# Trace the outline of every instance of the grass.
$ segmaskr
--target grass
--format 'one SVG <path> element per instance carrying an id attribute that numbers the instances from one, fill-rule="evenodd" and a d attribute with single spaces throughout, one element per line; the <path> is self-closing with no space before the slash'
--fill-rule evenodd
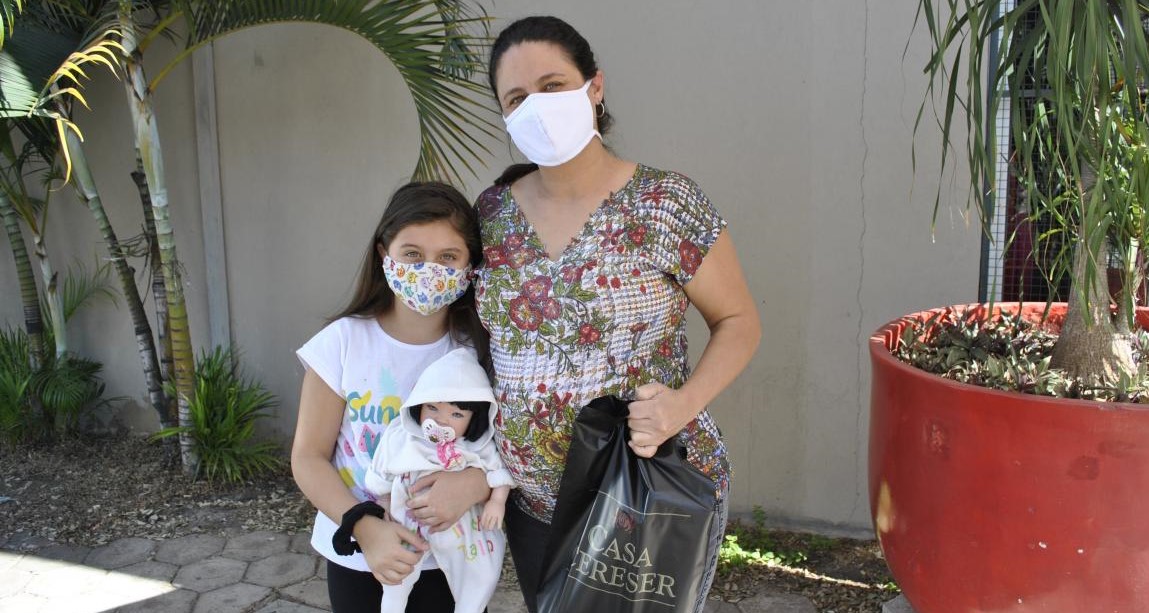
<path id="1" fill-rule="evenodd" d="M 819 534 L 774 530 L 766 527 L 766 513 L 760 508 L 755 508 L 749 520 L 732 520 L 727 527 L 725 539 L 719 553 L 718 577 L 715 586 L 727 600 L 737 601 L 738 597 L 752 595 L 765 586 L 784 592 L 803 594 L 810 598 L 818 609 L 840 612 L 880 610 L 881 603 L 894 598 L 899 591 L 882 558 L 880 548 L 875 541 L 832 537 Z"/>

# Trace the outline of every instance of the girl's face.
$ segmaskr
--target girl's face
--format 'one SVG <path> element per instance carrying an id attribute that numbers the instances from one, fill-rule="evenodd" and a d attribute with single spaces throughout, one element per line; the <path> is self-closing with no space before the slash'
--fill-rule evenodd
<path id="1" fill-rule="evenodd" d="M 428 419 L 433 419 L 440 427 L 449 427 L 454 431 L 456 440 L 462 440 L 472 417 L 473 413 L 459 408 L 455 404 L 446 402 L 433 402 L 421 404 L 419 423 L 423 423 Z"/>
<path id="2" fill-rule="evenodd" d="M 509 47 L 498 61 L 496 79 L 496 94 L 504 117 L 514 111 L 529 94 L 544 92 L 559 92 L 579 89 L 586 83 L 586 79 L 560 46 L 546 42 L 527 41 Z M 593 78 L 587 94 L 593 104 L 598 104 L 603 98 L 602 84 L 603 78 L 600 70 Z"/>
<path id="3" fill-rule="evenodd" d="M 398 232 L 388 246 L 376 245 L 381 259 L 385 254 L 397 262 L 408 264 L 423 262 L 433 262 L 456 269 L 465 268 L 470 262 L 470 254 L 463 237 L 449 220 L 443 219 L 426 223 L 408 225 Z"/>

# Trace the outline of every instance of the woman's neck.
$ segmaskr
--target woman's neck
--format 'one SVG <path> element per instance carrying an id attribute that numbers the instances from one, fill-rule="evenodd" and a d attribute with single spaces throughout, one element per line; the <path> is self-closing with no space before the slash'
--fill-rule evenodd
<path id="1" fill-rule="evenodd" d="M 543 198 L 554 201 L 578 201 L 589 196 L 597 198 L 604 185 L 613 185 L 613 179 L 622 172 L 622 167 L 632 165 L 616 157 L 605 148 L 600 139 L 594 138 L 581 153 L 571 160 L 559 166 L 539 168 L 537 188 Z"/>
<path id="2" fill-rule="evenodd" d="M 390 310 L 381 314 L 376 317 L 379 324 L 388 335 L 401 342 L 416 345 L 430 344 L 442 338 L 448 329 L 447 317 L 448 313 L 447 309 L 443 309 L 429 316 L 425 316 L 412 310 L 397 300 Z"/>

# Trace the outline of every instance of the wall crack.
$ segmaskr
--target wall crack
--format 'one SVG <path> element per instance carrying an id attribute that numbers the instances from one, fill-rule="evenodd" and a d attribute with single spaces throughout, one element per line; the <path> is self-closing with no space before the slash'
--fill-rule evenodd
<path id="1" fill-rule="evenodd" d="M 864 349 L 868 348 L 864 327 L 864 308 L 862 297 L 865 273 L 865 242 L 867 230 L 865 180 L 869 153 L 865 127 L 866 101 L 868 82 L 869 52 L 868 43 L 870 8 L 869 0 L 865 0 L 863 5 L 864 17 L 863 22 L 862 79 L 858 121 L 862 145 L 862 158 L 859 176 L 860 214 L 861 226 L 858 241 L 858 253 L 859 257 L 858 280 L 855 297 L 857 310 L 856 353 L 856 403 L 854 447 L 855 467 L 855 493 L 853 505 L 849 517 L 853 520 L 856 516 L 865 491 L 859 484 L 867 463 L 860 457 L 863 417 L 866 406 L 862 395 Z"/>

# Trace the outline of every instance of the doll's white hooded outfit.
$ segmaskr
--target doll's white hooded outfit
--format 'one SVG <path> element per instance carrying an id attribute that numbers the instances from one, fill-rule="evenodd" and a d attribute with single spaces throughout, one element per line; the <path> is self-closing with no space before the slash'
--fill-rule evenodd
<path id="1" fill-rule="evenodd" d="M 493 439 L 497 405 L 487 376 L 470 349 L 455 349 L 429 365 L 420 376 L 400 411 L 400 418 L 392 421 L 384 432 L 365 478 L 366 489 L 377 497 L 390 493 L 390 508 L 395 520 L 427 540 L 435 560 L 445 575 L 456 604 L 455 613 L 481 613 L 493 595 L 501 572 L 506 536 L 501 529 L 482 531 L 479 526 L 483 505 L 475 505 L 449 530 L 431 534 L 406 512 L 410 485 L 425 475 L 445 470 L 455 471 L 470 467 L 484 469 L 490 487 L 513 486 L 512 477 L 503 465 Z M 409 408 L 429 402 L 452 402 L 456 401 L 485 401 L 491 403 L 488 428 L 476 441 L 454 438 L 453 430 L 441 428 L 429 419 L 423 427 L 412 417 Z M 383 586 L 382 613 L 403 612 L 409 595 L 420 575 L 421 562 L 399 586 Z"/>

